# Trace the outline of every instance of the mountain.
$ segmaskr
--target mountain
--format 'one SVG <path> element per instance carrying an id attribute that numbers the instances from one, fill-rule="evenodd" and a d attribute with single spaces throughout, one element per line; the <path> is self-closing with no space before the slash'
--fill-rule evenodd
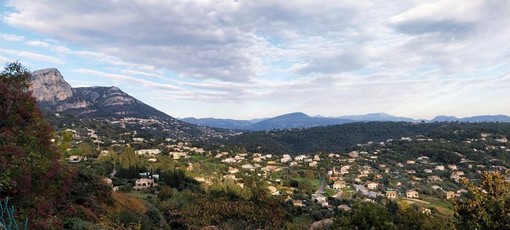
<path id="1" fill-rule="evenodd" d="M 370 114 L 362 115 L 349 115 L 338 117 L 341 119 L 347 119 L 357 121 L 384 121 L 403 122 L 416 122 L 416 120 L 412 118 L 404 117 L 399 117 L 384 113 L 368 113 Z"/>
<path id="2" fill-rule="evenodd" d="M 452 122 L 459 121 L 459 118 L 458 118 L 454 116 L 446 116 L 442 115 L 440 116 L 436 116 L 433 120 L 432 118 L 431 122 Z"/>
<path id="3" fill-rule="evenodd" d="M 120 89 L 116 87 L 90 87 L 72 88 L 64 79 L 60 72 L 54 68 L 35 71 L 31 74 L 29 91 L 30 90 L 43 110 L 55 113 L 59 113 L 59 117 L 70 117 L 80 119 L 93 119 L 108 120 L 126 118 L 152 119 L 154 123 L 159 124 L 159 130 L 166 130 L 165 136 L 173 138 L 190 139 L 201 139 L 211 136 L 221 136 L 219 131 L 207 127 L 194 125 L 178 120 L 140 101 L 124 92 Z"/>
<path id="4" fill-rule="evenodd" d="M 281 129 L 304 128 L 319 126 L 323 126 L 341 124 L 352 122 L 354 120 L 336 118 L 316 117 L 312 117 L 300 112 L 281 115 L 276 117 L 270 118 L 247 120 L 218 119 L 212 118 L 203 118 L 199 119 L 195 118 L 185 118 L 180 120 L 198 125 L 227 129 L 246 130 L 255 131 L 270 130 Z"/>
<path id="5" fill-rule="evenodd" d="M 510 117 L 506 115 L 482 115 L 478 116 L 474 116 L 470 117 L 459 118 L 452 116 L 438 116 L 433 119 L 432 122 L 468 122 L 472 123 L 481 122 L 510 122 Z"/>
<path id="6" fill-rule="evenodd" d="M 190 118 L 185 118 L 181 119 L 182 121 L 193 124 L 211 127 L 227 129 L 238 130 L 250 130 L 251 125 L 254 124 L 250 121 L 246 120 L 220 119 L 212 118 L 206 118 L 196 119 L 198 118 L 188 117 Z"/>
<path id="7" fill-rule="evenodd" d="M 352 122 L 352 120 L 344 119 L 331 118 L 315 117 L 311 117 L 301 112 L 297 112 L 266 119 L 262 121 L 256 123 L 251 126 L 251 130 L 255 130 L 259 131 L 263 130 L 284 129 L 301 128 L 305 128 L 318 126 L 322 126 L 342 124 Z"/>

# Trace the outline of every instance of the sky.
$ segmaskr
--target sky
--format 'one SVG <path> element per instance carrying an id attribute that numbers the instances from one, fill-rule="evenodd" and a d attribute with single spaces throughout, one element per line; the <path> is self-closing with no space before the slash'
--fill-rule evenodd
<path id="1" fill-rule="evenodd" d="M 242 119 L 269 117 L 299 111 L 310 115 L 335 116 L 380 112 L 429 120 L 438 115 L 468 116 L 488 114 L 510 114 L 510 0 L 439 0 L 435 1 L 413 0 L 380 1 L 324 0 L 305 1 L 227 0 L 168 1 L 146 0 L 75 0 L 71 1 L 51 0 L 2 0 L 0 4 L 0 62 L 5 63 L 17 60 L 30 69 L 57 68 L 72 87 L 99 86 L 116 86 L 140 100 L 174 117 L 208 117 Z"/>

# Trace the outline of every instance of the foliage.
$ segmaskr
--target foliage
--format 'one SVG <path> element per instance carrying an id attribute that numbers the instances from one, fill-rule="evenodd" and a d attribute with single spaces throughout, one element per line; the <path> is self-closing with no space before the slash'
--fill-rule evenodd
<path id="1" fill-rule="evenodd" d="M 50 125 L 44 120 L 37 103 L 28 90 L 28 85 L 27 81 L 31 73 L 18 62 L 7 65 L 0 74 L 0 169 L 0 198 L 11 197 L 11 201 L 17 208 L 17 217 L 30 219 L 30 229 L 56 229 L 63 228 L 70 218 L 79 218 L 85 221 L 98 221 L 106 205 L 111 205 L 111 188 L 105 185 L 100 178 L 82 170 L 71 168 L 63 164 L 61 152 L 53 145 L 52 140 L 55 136 Z M 67 135 L 67 139 L 71 138 Z"/>
<path id="2" fill-rule="evenodd" d="M 269 196 L 265 187 L 256 180 L 245 179 L 245 188 L 242 189 L 236 185 L 225 184 L 225 187 L 221 186 L 214 187 L 209 191 L 197 191 L 193 192 L 187 189 L 180 192 L 176 190 L 171 193 L 171 198 L 167 198 L 158 204 L 158 208 L 164 213 L 166 219 L 173 228 L 178 228 L 199 229 L 206 226 L 214 225 L 224 229 L 279 229 L 283 227 L 287 215 L 283 201 L 277 198 Z"/>
<path id="3" fill-rule="evenodd" d="M 31 74 L 19 63 L 11 63 L 6 66 L 0 76 L 0 169 L 0 197 L 10 196 L 19 208 L 22 217 L 37 217 L 42 220 L 55 214 L 56 207 L 63 199 L 69 188 L 71 175 L 63 170 L 59 162 L 60 155 L 51 142 L 53 135 L 51 127 L 43 118 L 34 99 L 28 91 L 27 80 Z"/>
<path id="4" fill-rule="evenodd" d="M 510 182 L 507 181 L 504 174 L 497 172 L 483 172 L 479 187 L 471 182 L 464 180 L 468 191 L 468 198 L 465 200 L 456 200 L 454 206 L 457 227 L 459 229 L 510 229 L 510 202 Z"/>
<path id="5" fill-rule="evenodd" d="M 370 141 L 385 141 L 388 139 L 399 139 L 400 137 L 422 135 L 437 139 L 443 138 L 447 138 L 452 140 L 463 141 L 468 138 L 478 138 L 480 134 L 484 132 L 498 134 L 507 136 L 510 135 L 510 123 L 422 123 L 417 124 L 404 122 L 361 122 L 340 125 L 336 125 L 303 129 L 298 129 L 279 131 L 248 132 L 231 138 L 212 141 L 214 142 L 224 144 L 231 147 L 238 146 L 252 152 L 273 153 L 292 153 L 294 154 L 312 152 L 318 152 L 343 151 L 352 147 L 359 143 L 364 143 Z M 447 157 L 451 157 L 445 155 L 441 161 L 452 161 Z"/>
<path id="6" fill-rule="evenodd" d="M 367 202 L 358 202 L 353 205 L 351 211 L 342 213 L 341 215 L 335 218 L 335 227 L 341 229 L 431 229 L 451 229 L 452 227 L 450 220 L 444 217 L 433 214 L 428 214 L 424 213 L 416 206 L 412 206 L 404 204 L 399 204 L 391 201 L 386 204 Z"/>

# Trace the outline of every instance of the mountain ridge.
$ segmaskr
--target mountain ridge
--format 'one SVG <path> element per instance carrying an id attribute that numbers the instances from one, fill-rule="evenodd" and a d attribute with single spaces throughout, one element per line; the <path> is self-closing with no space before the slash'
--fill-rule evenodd
<path id="1" fill-rule="evenodd" d="M 295 112 L 263 119 L 241 120 L 230 119 L 208 118 L 195 118 L 191 117 L 180 119 L 193 124 L 219 128 L 258 131 L 265 131 L 282 129 L 303 128 L 307 128 L 319 126 L 336 125 L 355 122 L 409 122 L 413 123 L 422 122 L 494 122 L 510 122 L 510 117 L 506 115 L 483 115 L 460 118 L 449 116 L 440 115 L 430 120 L 426 119 L 416 119 L 407 117 L 397 116 L 385 113 L 370 113 L 363 115 L 346 115 L 337 117 L 311 116 L 301 112 Z"/>
<path id="2" fill-rule="evenodd" d="M 205 139 L 211 136 L 221 136 L 221 132 L 216 129 L 203 126 L 199 126 L 181 121 L 136 99 L 115 86 L 105 86 L 83 87 L 72 88 L 64 79 L 60 72 L 55 68 L 49 68 L 40 70 L 34 71 L 29 79 L 29 88 L 42 110 L 60 114 L 64 117 L 69 116 L 80 119 L 93 119 L 106 120 L 126 118 L 154 119 L 158 121 L 159 129 L 166 136 L 178 139 Z"/>

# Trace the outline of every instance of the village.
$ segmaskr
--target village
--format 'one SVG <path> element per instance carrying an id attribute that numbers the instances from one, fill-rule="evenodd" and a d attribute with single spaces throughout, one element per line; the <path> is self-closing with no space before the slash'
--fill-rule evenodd
<path id="1" fill-rule="evenodd" d="M 452 140 L 441 139 L 437 140 L 424 136 L 404 137 L 377 142 L 360 143 L 345 152 L 302 154 L 297 155 L 227 151 L 197 147 L 188 142 L 179 142 L 170 139 L 158 140 L 139 137 L 136 132 L 127 133 L 117 140 L 108 140 L 89 127 L 81 130 L 67 129 L 61 134 L 72 135 L 72 143 L 66 151 L 69 164 L 76 165 L 96 165 L 100 162 L 116 161 L 123 162 L 126 156 L 121 149 L 130 148 L 134 154 L 129 158 L 139 169 L 137 178 L 123 178 L 115 173 L 122 166 L 116 165 L 103 172 L 104 180 L 111 185 L 114 191 L 122 191 L 152 194 L 156 194 L 161 183 L 156 172 L 170 168 L 182 170 L 205 188 L 220 184 L 234 185 L 242 189 L 244 185 L 244 178 L 253 176 L 261 180 L 270 195 L 280 197 L 296 207 L 306 209 L 308 205 L 328 210 L 347 211 L 351 208 L 344 201 L 354 199 L 361 199 L 368 202 L 375 202 L 382 199 L 394 200 L 420 206 L 425 214 L 432 211 L 451 215 L 451 200 L 461 198 L 467 191 L 461 187 L 465 181 L 476 181 L 483 171 L 495 170 L 504 171 L 509 167 L 508 161 L 493 157 L 500 153 L 508 154 L 510 150 L 507 138 L 483 132 L 478 139 Z M 435 155 L 429 151 L 424 151 L 423 155 L 409 150 L 417 146 L 433 146 L 446 149 L 452 144 L 461 145 L 471 153 L 451 152 L 446 157 Z M 91 143 L 91 148 L 85 151 L 97 151 L 97 155 L 73 150 L 85 142 Z M 474 160 L 473 156 L 482 157 Z"/>

